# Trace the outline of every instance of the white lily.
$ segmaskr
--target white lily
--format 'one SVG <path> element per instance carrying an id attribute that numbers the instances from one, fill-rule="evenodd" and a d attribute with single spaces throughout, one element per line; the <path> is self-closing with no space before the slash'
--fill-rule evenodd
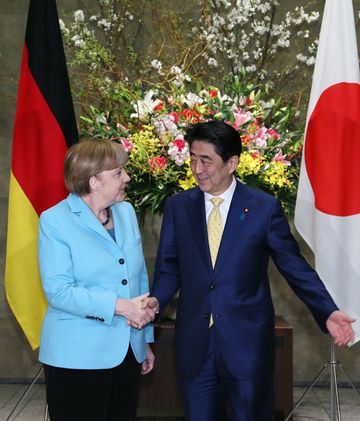
<path id="1" fill-rule="evenodd" d="M 136 112 L 131 114 L 130 117 L 133 118 L 137 118 L 140 120 L 145 120 L 148 115 L 148 114 L 152 112 L 156 106 L 160 104 L 162 102 L 158 99 L 152 100 L 154 99 L 152 99 L 155 94 L 155 92 L 151 90 L 146 93 L 145 97 L 141 100 L 140 100 L 133 104 Z"/>

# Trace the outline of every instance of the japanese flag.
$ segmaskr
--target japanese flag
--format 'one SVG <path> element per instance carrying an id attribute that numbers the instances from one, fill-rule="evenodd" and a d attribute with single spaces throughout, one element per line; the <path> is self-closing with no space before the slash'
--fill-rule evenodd
<path id="1" fill-rule="evenodd" d="M 356 342 L 360 339 L 360 109 L 360 78 L 353 7 L 352 0 L 327 0 L 325 6 L 307 116 L 306 132 L 295 213 L 295 226 L 314 253 L 316 269 L 339 308 L 358 320 L 353 325 L 356 335 Z"/>

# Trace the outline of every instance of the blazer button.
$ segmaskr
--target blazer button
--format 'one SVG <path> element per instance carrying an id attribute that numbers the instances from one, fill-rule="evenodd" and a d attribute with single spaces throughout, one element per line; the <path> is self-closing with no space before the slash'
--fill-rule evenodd
<path id="1" fill-rule="evenodd" d="M 119 261 L 120 264 L 124 264 L 125 262 L 126 261 L 122 258 L 120 258 Z"/>
<path id="2" fill-rule="evenodd" d="M 127 285 L 128 281 L 125 279 L 124 279 L 121 281 L 122 285 Z"/>
<path id="3" fill-rule="evenodd" d="M 216 284 L 210 284 L 210 290 L 214 290 L 216 288 Z"/>

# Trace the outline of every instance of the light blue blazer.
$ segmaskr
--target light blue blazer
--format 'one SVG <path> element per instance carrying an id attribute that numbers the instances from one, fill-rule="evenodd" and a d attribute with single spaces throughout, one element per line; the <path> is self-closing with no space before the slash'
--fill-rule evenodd
<path id="1" fill-rule="evenodd" d="M 143 294 L 148 291 L 148 280 L 138 224 L 133 207 L 127 202 L 117 203 L 111 207 L 115 229 L 116 243 L 83 200 L 75 194 L 70 194 L 67 198 L 41 214 L 39 230 L 39 266 L 43 288 L 48 301 L 48 309 L 42 325 L 39 359 L 42 363 L 58 367 L 80 369 L 102 369 L 115 367 L 123 361 L 130 343 L 138 363 L 144 361 L 146 354 L 146 343 L 153 342 L 153 329 L 150 325 L 140 331 L 128 326 L 125 317 L 114 315 L 117 297 L 127 299 Z"/>

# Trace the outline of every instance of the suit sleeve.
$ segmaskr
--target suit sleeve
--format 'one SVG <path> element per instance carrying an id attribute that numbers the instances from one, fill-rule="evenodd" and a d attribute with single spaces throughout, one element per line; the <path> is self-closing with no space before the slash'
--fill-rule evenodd
<path id="1" fill-rule="evenodd" d="M 47 298 L 49 304 L 56 309 L 81 317 L 95 320 L 110 325 L 112 324 L 117 297 L 116 293 L 100 289 L 88 288 L 79 285 L 75 282 L 74 275 L 71 251 L 65 236 L 62 233 L 56 220 L 48 214 L 44 213 L 40 218 L 38 251 L 39 259 L 39 266 L 43 290 Z"/>
<path id="2" fill-rule="evenodd" d="M 323 332 L 327 332 L 326 325 L 326 321 L 332 312 L 338 309 L 336 305 L 316 272 L 307 262 L 301 254 L 297 243 L 290 230 L 289 225 L 278 201 L 276 200 L 270 217 L 267 234 L 271 257 L 278 269 L 285 278 L 298 297 L 307 305 Z"/>
<path id="3" fill-rule="evenodd" d="M 162 311 L 180 287 L 179 281 L 180 277 L 179 271 L 174 222 L 171 207 L 171 200 L 167 199 L 165 206 L 162 225 L 161 229 L 160 238 L 155 267 L 154 280 L 150 294 L 158 299 L 160 306 L 160 312 Z"/>
<path id="4" fill-rule="evenodd" d="M 140 286 L 140 295 L 141 295 L 149 291 L 149 283 L 148 276 L 145 259 L 143 253 L 141 246 L 141 251 L 142 259 L 139 278 Z M 128 203 L 124 201 L 124 205 L 128 206 L 129 211 L 131 220 L 134 227 L 136 237 L 140 237 L 141 235 L 139 227 L 134 208 Z M 147 325 L 144 329 L 145 333 L 145 337 L 146 343 L 150 343 L 154 342 L 154 329 L 152 325 Z"/>

